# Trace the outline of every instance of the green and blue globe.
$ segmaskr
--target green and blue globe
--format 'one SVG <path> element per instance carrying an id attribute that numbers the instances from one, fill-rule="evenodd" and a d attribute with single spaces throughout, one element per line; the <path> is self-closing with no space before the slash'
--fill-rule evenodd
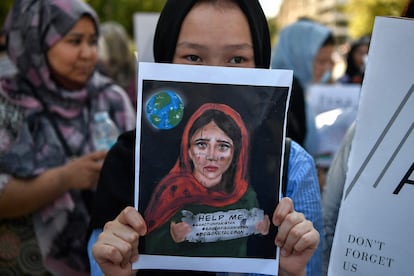
<path id="1" fill-rule="evenodd" d="M 152 125 L 156 128 L 164 130 L 170 129 L 178 125 L 183 118 L 184 106 L 182 100 L 175 92 L 168 90 L 164 90 L 153 95 L 149 100 L 146 106 L 146 114 L 147 118 Z"/>

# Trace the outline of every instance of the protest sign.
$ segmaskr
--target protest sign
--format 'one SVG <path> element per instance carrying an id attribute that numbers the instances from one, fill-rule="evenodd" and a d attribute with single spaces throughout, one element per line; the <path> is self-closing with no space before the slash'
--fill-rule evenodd
<path id="1" fill-rule="evenodd" d="M 267 235 L 258 225 L 260 221 L 268 222 L 279 199 L 282 170 L 287 106 L 293 76 L 291 70 L 275 70 L 149 63 L 139 63 L 136 154 L 135 199 L 136 208 L 143 214 L 148 226 L 148 232 L 140 241 L 140 257 L 133 268 L 146 269 L 168 269 L 233 272 L 251 272 L 278 275 L 278 250 L 274 244 L 276 229 L 272 224 Z"/>
<path id="2" fill-rule="evenodd" d="M 340 108 L 344 108 L 358 107 L 361 85 L 357 84 L 311 84 L 306 91 L 306 100 L 310 107 L 312 108 L 315 115 L 321 114 L 321 113 Z"/>
<path id="3" fill-rule="evenodd" d="M 134 40 L 135 46 L 137 50 L 138 60 L 141 62 L 154 62 L 153 53 L 153 42 L 156 25 L 159 17 L 159 13 L 144 12 L 134 13 L 133 19 L 134 33 Z"/>
<path id="4" fill-rule="evenodd" d="M 336 228 L 329 266 L 328 275 L 413 275 L 414 263 L 412 259 L 414 224 L 412 217 L 414 190 L 414 160 L 413 156 L 414 142 L 413 126 L 414 94 L 414 79 L 412 75 L 414 38 L 413 33 L 414 21 L 400 18 L 376 17 L 364 82 L 362 87 L 355 133 L 348 163 L 348 169 L 343 198 Z"/>
<path id="5" fill-rule="evenodd" d="M 309 113 L 315 116 L 315 120 L 317 140 L 315 145 L 308 145 L 308 151 L 314 156 L 316 164 L 320 167 L 325 168 L 329 168 L 333 158 L 347 130 L 354 121 L 357 114 L 361 85 L 357 84 L 311 84 L 306 91 L 306 100 L 308 108 L 312 110 Z"/>

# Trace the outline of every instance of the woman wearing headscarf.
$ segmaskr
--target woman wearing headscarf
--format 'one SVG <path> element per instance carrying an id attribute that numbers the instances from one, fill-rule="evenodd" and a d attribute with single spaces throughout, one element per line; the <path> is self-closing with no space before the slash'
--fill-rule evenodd
<path id="1" fill-rule="evenodd" d="M 82 1 L 76 0 L 57 1 L 47 0 L 16 0 L 5 22 L 9 55 L 18 70 L 14 76 L 1 78 L 0 89 L 0 225 L 0 274 L 29 275 L 87 275 L 89 270 L 85 241 L 91 200 L 106 151 L 95 151 L 92 141 L 91 130 L 95 112 L 107 111 L 121 132 L 133 128 L 135 119 L 132 106 L 123 90 L 95 71 L 97 55 L 98 20 L 94 11 Z"/>
<path id="2" fill-rule="evenodd" d="M 309 151 L 313 146 L 313 136 L 315 131 L 314 120 L 312 111 L 306 106 L 305 97 L 305 93 L 308 86 L 313 83 L 325 83 L 330 81 L 332 68 L 333 64 L 331 56 L 334 49 L 334 40 L 333 35 L 330 29 L 317 22 L 304 18 L 282 29 L 279 34 L 277 43 L 272 54 L 271 68 L 278 69 L 289 69 L 293 70 L 294 79 L 292 88 L 291 99 L 287 121 L 288 119 L 287 135 L 305 147 Z"/>
<path id="3" fill-rule="evenodd" d="M 156 62 L 248 67 L 269 68 L 270 62 L 270 38 L 266 18 L 257 0 L 214 1 L 188 0 L 168 0 L 160 15 L 154 38 L 154 57 Z M 138 238 L 146 233 L 146 223 L 135 209 L 126 206 L 134 206 L 135 144 L 135 132 L 128 132 L 122 135 L 106 159 L 100 178 L 91 225 L 93 231 L 89 244 L 89 252 L 95 254 L 91 256 L 92 266 L 99 270 L 95 257 L 106 273 L 131 273 L 130 261 L 136 261 Z M 318 231 L 322 230 L 319 188 L 316 177 L 313 160 L 297 143 L 293 142 L 289 156 L 288 177 L 286 195 L 292 199 L 295 205 L 294 211 L 291 199 L 285 198 L 281 200 L 273 216 L 273 223 L 277 225 L 284 224 L 285 218 L 293 214 L 296 218 L 303 217 L 297 213 L 302 212 L 306 218 L 296 222 L 301 230 L 310 220 Z M 316 275 L 320 272 L 321 260 L 320 250 L 314 253 L 316 245 L 314 237 L 320 237 L 312 225 L 306 249 L 297 255 L 287 254 L 281 258 L 280 266 L 282 271 L 290 273 L 295 270 L 302 272 L 311 255 L 313 256 L 306 269 L 309 275 Z M 193 275 L 198 273 L 193 271 L 188 272 L 178 271 L 175 275 Z M 151 270 L 147 271 L 143 270 L 139 274 L 157 275 L 157 271 Z M 174 271 L 162 270 L 158 275 L 174 275 Z M 220 28 L 206 27 L 210 24 L 219 24 Z M 149 166 L 145 161 L 139 165 Z M 187 47 L 194 51 L 190 54 Z M 233 47 L 238 44 L 243 47 Z M 192 45 L 202 46 L 192 48 Z M 114 254 L 109 257 L 109 251 Z M 203 276 L 209 273 L 201 272 Z M 203 53 L 198 49 L 204 49 Z"/>
<path id="4" fill-rule="evenodd" d="M 366 63 L 366 59 L 368 54 L 370 39 L 367 35 L 357 40 L 352 43 L 346 58 L 346 69 L 344 75 L 338 79 L 338 82 L 346 84 L 362 84 L 365 70 Z"/>

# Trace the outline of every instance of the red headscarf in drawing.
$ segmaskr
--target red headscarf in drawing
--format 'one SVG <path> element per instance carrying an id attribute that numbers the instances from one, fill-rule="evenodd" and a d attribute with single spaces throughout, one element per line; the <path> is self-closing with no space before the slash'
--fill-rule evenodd
<path id="1" fill-rule="evenodd" d="M 239 114 L 227 105 L 221 104 L 208 103 L 201 106 L 190 118 L 184 130 L 181 143 L 180 156 L 172 169 L 161 181 L 155 189 L 144 216 L 148 227 L 148 232 L 150 232 L 163 224 L 185 205 L 190 204 L 197 204 L 218 207 L 226 206 L 235 203 L 243 196 L 247 189 L 247 163 L 248 135 L 247 130 Z M 241 139 L 239 155 L 232 158 L 236 160 L 235 170 L 233 180 L 233 188 L 230 192 L 220 191 L 213 191 L 206 188 L 193 177 L 191 161 L 188 152 L 190 141 L 189 132 L 195 122 L 202 114 L 209 110 L 218 110 L 232 118 L 239 128 L 241 133 Z"/>

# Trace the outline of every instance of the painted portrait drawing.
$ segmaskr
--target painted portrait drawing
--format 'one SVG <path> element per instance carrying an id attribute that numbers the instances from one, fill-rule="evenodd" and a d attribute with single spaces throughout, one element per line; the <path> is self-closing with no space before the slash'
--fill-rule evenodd
<path id="1" fill-rule="evenodd" d="M 138 83 L 136 166 L 135 185 L 135 206 L 143 216 L 147 224 L 147 234 L 139 240 L 140 259 L 133 266 L 140 269 L 165 269 L 244 272 L 275 274 L 278 266 L 278 250 L 273 242 L 277 229 L 269 222 L 279 198 L 282 175 L 286 118 L 292 75 L 290 70 L 271 70 L 147 63 L 140 63 Z"/>

